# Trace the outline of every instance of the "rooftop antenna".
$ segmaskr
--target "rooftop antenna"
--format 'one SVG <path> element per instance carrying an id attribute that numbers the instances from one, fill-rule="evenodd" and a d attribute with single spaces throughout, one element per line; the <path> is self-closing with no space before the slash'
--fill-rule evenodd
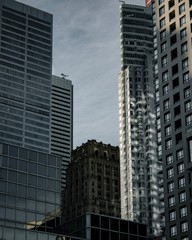
<path id="1" fill-rule="evenodd" d="M 125 1 L 121 0 L 118 1 L 122 3 L 125 4 Z"/>
<path id="2" fill-rule="evenodd" d="M 66 78 L 70 76 L 62 73 L 61 74 L 62 78 L 66 79 Z"/>

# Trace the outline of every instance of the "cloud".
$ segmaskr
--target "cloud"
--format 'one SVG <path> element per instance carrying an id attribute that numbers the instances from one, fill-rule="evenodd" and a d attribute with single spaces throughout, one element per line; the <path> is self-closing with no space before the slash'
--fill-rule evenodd
<path id="1" fill-rule="evenodd" d="M 62 73 L 69 74 L 74 86 L 74 147 L 81 144 L 89 139 L 93 139 L 114 145 L 119 145 L 118 114 L 117 77 L 120 67 L 120 45 L 119 22 L 119 2 L 115 0 L 32 0 L 20 0 L 24 3 L 49 12 L 53 14 L 54 24 L 53 33 L 54 31 L 54 41 L 53 62 L 54 74 L 59 75 Z"/>

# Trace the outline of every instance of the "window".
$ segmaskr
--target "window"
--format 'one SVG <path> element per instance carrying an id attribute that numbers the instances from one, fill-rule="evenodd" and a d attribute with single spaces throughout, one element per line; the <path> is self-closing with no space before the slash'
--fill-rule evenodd
<path id="1" fill-rule="evenodd" d="M 158 130 L 161 129 L 161 121 L 159 117 L 157 120 L 157 128 Z"/>
<path id="2" fill-rule="evenodd" d="M 163 93 L 164 95 L 168 93 L 169 89 L 169 85 L 168 84 L 164 86 L 163 89 Z"/>
<path id="3" fill-rule="evenodd" d="M 160 22 L 160 27 L 161 29 L 164 25 L 165 26 L 165 17 L 161 19 Z"/>
<path id="4" fill-rule="evenodd" d="M 170 164 L 173 163 L 173 155 L 171 154 L 167 156 L 166 157 L 166 162 L 168 166 Z"/>
<path id="5" fill-rule="evenodd" d="M 160 157 L 162 154 L 162 145 L 158 145 L 158 156 Z"/>
<path id="6" fill-rule="evenodd" d="M 183 3 L 183 4 L 179 6 L 179 14 L 183 13 L 185 10 L 185 3 Z"/>
<path id="7" fill-rule="evenodd" d="M 171 207 L 175 205 L 175 196 L 172 196 L 168 199 L 169 203 L 169 207 Z"/>
<path id="8" fill-rule="evenodd" d="M 179 175 L 181 173 L 184 172 L 184 163 L 180 163 L 182 164 L 178 164 L 177 168 L 178 172 Z"/>
<path id="9" fill-rule="evenodd" d="M 167 55 L 163 57 L 162 56 L 161 63 L 162 67 L 165 67 L 167 65 L 168 61 Z"/>
<path id="10" fill-rule="evenodd" d="M 164 71 L 166 72 L 162 73 L 162 82 L 164 82 L 168 81 L 169 75 L 168 76 L 168 71 Z"/>
<path id="11" fill-rule="evenodd" d="M 178 184 L 179 188 L 181 188 L 185 186 L 185 178 L 183 177 L 178 180 Z"/>
<path id="12" fill-rule="evenodd" d="M 163 0 L 159 0 L 159 5 L 163 3 L 165 1 Z"/>
<path id="13" fill-rule="evenodd" d="M 170 105 L 170 100 L 168 99 L 164 101 L 164 110 L 168 109 Z"/>
<path id="14" fill-rule="evenodd" d="M 172 139 L 167 139 L 169 140 L 166 140 L 165 144 L 166 150 L 170 149 L 172 146 Z"/>
<path id="15" fill-rule="evenodd" d="M 188 231 L 188 222 L 185 222 L 181 223 L 181 231 L 182 233 Z"/>
<path id="16" fill-rule="evenodd" d="M 169 9 L 173 7 L 175 5 L 175 1 L 174 0 L 170 0 L 169 3 Z"/>
<path id="17" fill-rule="evenodd" d="M 171 113 L 169 112 L 165 114 L 164 117 L 164 122 L 166 123 L 170 121 L 171 119 Z"/>
<path id="18" fill-rule="evenodd" d="M 177 229 L 175 225 L 171 227 L 170 230 L 170 235 L 173 236 L 177 235 Z"/>
<path id="19" fill-rule="evenodd" d="M 180 217 L 188 216 L 187 215 L 187 207 L 186 206 L 181 208 L 180 209 Z"/>
<path id="20" fill-rule="evenodd" d="M 188 139 L 188 149 L 189 157 L 189 161 L 192 162 L 192 139 Z"/>
<path id="21" fill-rule="evenodd" d="M 187 68 L 188 68 L 188 58 L 187 58 L 183 60 L 182 63 L 182 68 L 183 70 Z"/>
<path id="22" fill-rule="evenodd" d="M 184 16 L 180 18 L 180 27 L 186 23 L 186 16 Z"/>
<path id="23" fill-rule="evenodd" d="M 185 237 L 181 238 L 181 240 L 189 240 L 189 238 L 188 237 Z"/>
<path id="24" fill-rule="evenodd" d="M 191 90 L 189 86 L 188 88 L 184 89 L 184 98 L 188 98 L 191 94 Z"/>
<path id="25" fill-rule="evenodd" d="M 170 178 L 174 176 L 174 172 L 173 168 L 171 168 L 167 170 L 167 178 Z"/>
<path id="26" fill-rule="evenodd" d="M 192 122 L 192 114 L 191 114 L 187 116 L 186 117 L 186 125 L 190 125 Z"/>
<path id="27" fill-rule="evenodd" d="M 183 39 L 186 35 L 187 37 L 187 32 L 186 28 L 185 28 L 181 30 L 180 33 L 180 38 Z"/>
<path id="28" fill-rule="evenodd" d="M 192 105 L 191 102 L 192 101 L 189 101 L 185 103 L 185 110 L 186 112 L 190 110 L 191 110 Z"/>
<path id="29" fill-rule="evenodd" d="M 171 125 L 170 125 L 166 127 L 165 128 L 165 136 L 167 136 L 171 134 Z"/>
<path id="30" fill-rule="evenodd" d="M 165 7 L 164 6 L 160 8 L 159 11 L 159 16 L 162 16 L 165 12 Z"/>
<path id="31" fill-rule="evenodd" d="M 181 54 L 185 54 L 187 51 L 187 42 L 186 42 L 182 44 L 181 47 Z"/>
<path id="32" fill-rule="evenodd" d="M 174 182 L 170 182 L 168 185 L 168 192 L 172 192 L 174 189 Z"/>
<path id="33" fill-rule="evenodd" d="M 185 82 L 189 81 L 189 72 L 187 72 L 183 74 L 183 82 Z"/>
<path id="34" fill-rule="evenodd" d="M 162 52 L 166 51 L 167 47 L 167 42 L 165 42 L 161 44 L 161 52 Z"/>
<path id="35" fill-rule="evenodd" d="M 177 160 L 179 160 L 183 158 L 184 157 L 183 150 L 184 149 L 181 149 L 176 152 Z"/>
<path id="36" fill-rule="evenodd" d="M 164 30 L 160 32 L 160 39 L 163 40 L 166 38 L 166 30 Z"/>
<path id="37" fill-rule="evenodd" d="M 180 203 L 186 201 L 186 192 L 183 192 L 179 194 L 179 199 Z"/>
<path id="38" fill-rule="evenodd" d="M 172 221 L 176 220 L 176 211 L 171 211 L 169 214 L 169 220 Z"/>

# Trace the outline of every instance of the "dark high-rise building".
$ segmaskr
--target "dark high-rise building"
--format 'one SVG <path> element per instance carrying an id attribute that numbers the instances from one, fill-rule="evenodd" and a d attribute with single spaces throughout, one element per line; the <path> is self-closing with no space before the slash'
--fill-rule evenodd
<path id="1" fill-rule="evenodd" d="M 159 162 L 157 154 L 156 110 L 154 79 L 153 70 L 153 35 L 152 12 L 152 8 L 126 4 L 122 4 L 120 8 L 120 25 L 121 47 L 121 70 L 119 74 L 119 112 L 120 134 L 120 167 L 121 189 L 121 217 L 130 220 L 141 222 L 148 225 L 148 233 L 151 235 L 159 235 L 162 221 L 160 214 L 162 206 L 159 198 L 161 191 L 158 184 L 161 179 L 159 172 L 161 169 L 161 162 Z"/>
<path id="2" fill-rule="evenodd" d="M 62 222 L 70 220 L 83 214 L 87 212 L 94 213 L 103 214 L 118 217 L 120 216 L 120 197 L 119 154 L 119 148 L 93 140 L 89 140 L 84 144 L 72 151 L 72 159 L 67 170 L 67 177 L 66 188 L 63 193 L 62 212 Z"/>
<path id="3" fill-rule="evenodd" d="M 38 150 L 49 153 L 50 149 L 50 101 L 51 87 L 52 65 L 52 15 L 37 9 L 28 6 L 12 0 L 0 0 L 0 88 L 0 142 L 4 142 Z"/>
<path id="4" fill-rule="evenodd" d="M 158 0 L 160 1 L 153 1 L 154 37 L 155 78 L 157 89 L 156 95 L 159 102 L 158 109 L 159 115 L 157 120 L 157 124 L 159 143 L 159 155 L 163 162 L 165 217 L 165 221 L 166 239 L 188 240 L 192 238 L 192 220 L 191 216 L 192 210 L 192 148 L 192 97 L 191 93 L 192 89 L 192 49 L 191 45 L 192 33 L 192 1 L 183 0 L 183 1 L 170 0 L 170 1 Z"/>

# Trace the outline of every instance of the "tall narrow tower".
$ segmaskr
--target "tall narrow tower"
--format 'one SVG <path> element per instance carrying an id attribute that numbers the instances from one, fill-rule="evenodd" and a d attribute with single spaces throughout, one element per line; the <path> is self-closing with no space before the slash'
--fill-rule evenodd
<path id="1" fill-rule="evenodd" d="M 178 239 L 187 240 L 192 239 L 192 221 L 191 217 L 192 209 L 192 133 L 192 97 L 191 93 L 192 89 L 192 40 L 192 0 L 187 0 L 179 1 L 173 0 L 167 1 L 161 0 L 159 1 L 153 1 L 154 28 L 155 58 L 155 79 L 159 89 L 156 95 L 159 95 L 159 103 L 158 110 L 160 114 L 158 120 L 159 129 L 158 134 L 160 138 L 159 150 L 163 163 L 165 215 L 166 239 Z"/>
<path id="2" fill-rule="evenodd" d="M 153 73 L 153 39 L 152 16 L 152 8 L 133 5 L 122 4 L 120 8 L 120 23 L 121 45 L 121 70 L 119 74 L 119 105 L 120 139 L 120 160 L 121 182 L 121 212 L 122 218 L 133 220 L 148 224 L 148 230 L 150 235 L 157 235 L 160 230 L 160 210 L 158 180 L 158 176 L 160 164 L 158 161 L 156 149 L 157 148 L 156 123 L 155 93 Z"/>

